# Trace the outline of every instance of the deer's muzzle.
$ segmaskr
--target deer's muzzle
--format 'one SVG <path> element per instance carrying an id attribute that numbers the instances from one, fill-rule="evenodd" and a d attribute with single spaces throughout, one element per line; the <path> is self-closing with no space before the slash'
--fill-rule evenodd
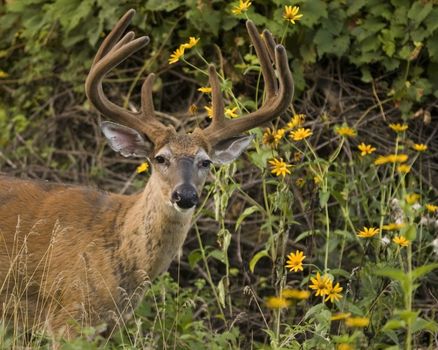
<path id="1" fill-rule="evenodd" d="M 194 187 L 188 184 L 182 184 L 176 188 L 172 194 L 172 202 L 176 203 L 180 208 L 184 209 L 188 209 L 194 207 L 198 202 L 198 196 L 196 191 Z"/>

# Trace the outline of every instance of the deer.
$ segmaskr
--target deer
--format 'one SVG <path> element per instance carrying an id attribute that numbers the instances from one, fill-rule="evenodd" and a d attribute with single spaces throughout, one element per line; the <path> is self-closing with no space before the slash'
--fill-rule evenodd
<path id="1" fill-rule="evenodd" d="M 175 128 L 160 122 L 154 108 L 152 90 L 155 76 L 152 72 L 144 80 L 141 90 L 141 110 L 133 111 L 111 102 L 103 92 L 103 80 L 109 72 L 149 43 L 149 36 L 136 37 L 132 31 L 125 33 L 136 11 L 130 9 L 117 23 L 103 41 L 96 54 L 85 83 L 85 93 L 92 105 L 106 119 L 99 125 L 111 148 L 123 156 L 147 159 L 151 166 L 151 174 L 141 193 L 126 195 L 105 192 L 98 189 L 78 185 L 12 178 L 0 175 L 0 318 L 29 329 L 44 329 L 67 338 L 77 335 L 77 328 L 105 324 L 108 329 L 113 329 L 129 318 L 141 299 L 149 283 L 166 270 L 182 247 L 191 226 L 193 215 L 212 164 L 219 165 L 227 164 L 238 158 L 253 141 L 253 136 L 244 133 L 280 116 L 290 106 L 294 91 L 294 85 L 285 47 L 276 43 L 271 33 L 265 29 L 261 36 L 254 23 L 248 20 L 246 26 L 251 41 L 259 60 L 264 83 L 264 101 L 258 109 L 236 119 L 226 119 L 219 77 L 213 64 L 208 64 L 208 76 L 211 92 L 213 114 L 210 124 L 204 128 L 197 127 L 190 133 L 178 133 Z"/>

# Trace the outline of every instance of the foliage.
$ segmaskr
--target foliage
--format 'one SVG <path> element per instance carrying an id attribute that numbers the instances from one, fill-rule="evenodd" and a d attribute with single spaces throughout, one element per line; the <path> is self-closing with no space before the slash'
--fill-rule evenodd
<path id="1" fill-rule="evenodd" d="M 0 40 L 0 164 L 5 171 L 64 180 L 102 184 L 105 189 L 134 191 L 142 186 L 145 170 L 136 175 L 137 162 L 118 159 L 103 144 L 81 88 L 99 41 L 129 7 L 137 8 L 132 30 L 152 36 L 146 55 L 141 52 L 113 72 L 107 81 L 111 96 L 120 103 L 138 102 L 136 85 L 146 72 L 158 72 L 155 104 L 170 113 L 203 108 L 209 104 L 208 93 L 200 94 L 196 88 L 206 85 L 206 61 L 217 61 L 228 109 L 239 116 L 257 107 L 262 99 L 258 59 L 250 49 L 241 19 L 250 18 L 261 28 L 266 26 L 288 48 L 298 96 L 289 116 L 280 118 L 267 130 L 256 129 L 254 145 L 240 162 L 216 169 L 179 265 L 153 283 L 132 321 L 107 340 L 97 335 L 96 329 L 84 330 L 84 337 L 62 344 L 62 348 L 160 348 L 197 349 L 250 348 L 295 349 L 432 348 L 438 332 L 436 318 L 437 238 L 437 210 L 427 204 L 436 204 L 433 159 L 436 148 L 431 122 L 438 95 L 438 8 L 433 1 L 394 0 L 390 1 L 251 1 L 183 1 L 19 0 L 1 5 Z M 174 118 L 181 130 L 208 123 L 205 112 L 193 117 L 189 111 Z M 0 331 L 0 343 L 12 348 L 26 345 L 26 337 Z M 201 40 L 169 64 L 169 57 L 193 36 Z M 284 18 L 284 6 L 298 5 L 301 18 L 290 9 L 296 24 Z M 51 341 L 42 336 L 33 340 L 32 346 L 47 347 Z M 407 128 L 390 126 L 388 122 L 406 123 Z M 408 246 L 399 245 L 397 239 L 404 238 Z M 194 80 L 200 86 L 188 87 Z"/>

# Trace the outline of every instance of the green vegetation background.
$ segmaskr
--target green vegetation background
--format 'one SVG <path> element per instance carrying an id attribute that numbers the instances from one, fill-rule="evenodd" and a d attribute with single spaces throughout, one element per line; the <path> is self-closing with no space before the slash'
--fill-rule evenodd
<path id="1" fill-rule="evenodd" d="M 386 126 L 388 122 L 410 122 L 408 139 L 429 144 L 429 152 L 409 187 L 422 183 L 421 194 L 432 202 L 436 197 L 438 185 L 436 164 L 438 144 L 435 140 L 438 90 L 438 4 L 434 1 L 391 0 L 277 1 L 255 0 L 247 13 L 237 16 L 230 14 L 236 2 L 192 0 L 132 0 L 8 0 L 0 4 L 0 170 L 10 175 L 96 185 L 108 190 L 129 193 L 140 189 L 145 180 L 135 172 L 138 161 L 122 159 L 109 150 L 99 131 L 97 113 L 92 110 L 84 97 L 84 81 L 100 41 L 127 9 L 134 8 L 138 11 L 130 28 L 138 35 L 149 35 L 152 43 L 108 76 L 106 87 L 109 96 L 120 104 L 138 106 L 139 83 L 148 72 L 156 72 L 159 78 L 154 88 L 156 109 L 167 114 L 161 117 L 187 131 L 197 124 L 207 124 L 202 107 L 208 101 L 195 90 L 206 84 L 206 77 L 184 64 L 168 65 L 169 55 L 191 36 L 201 38 L 196 49 L 222 69 L 235 95 L 249 108 L 254 108 L 256 58 L 251 54 L 243 20 L 248 16 L 260 28 L 268 28 L 287 48 L 296 87 L 294 110 L 305 115 L 316 136 L 313 145 L 322 158 L 338 149 L 328 132 L 334 124 L 355 124 L 359 134 L 373 139 L 380 153 L 390 152 L 392 146 Z M 403 299 L 401 290 L 379 304 L 378 321 L 366 332 L 335 340 L 329 337 L 329 323 L 324 305 L 306 310 L 306 320 L 318 325 L 315 329 L 305 324 L 292 328 L 296 315 L 280 316 L 275 312 L 262 311 L 258 306 L 264 297 L 275 292 L 285 277 L 275 269 L 283 268 L 284 248 L 313 246 L 313 253 L 305 252 L 317 264 L 324 252 L 318 245 L 322 237 L 312 238 L 313 222 L 325 221 L 318 212 L 328 201 L 329 196 L 314 189 L 280 191 L 283 185 L 270 180 L 265 161 L 273 154 L 259 150 L 218 176 L 222 197 L 214 197 L 203 213 L 187 245 L 179 268 L 186 277 L 179 287 L 168 275 L 157 282 L 139 312 L 141 334 L 133 334 L 135 326 L 127 326 L 125 332 L 108 341 L 97 338 L 88 347 L 145 347 L 149 344 L 178 348 L 203 349 L 206 342 L 216 349 L 246 347 L 298 348 L 307 341 L 306 348 L 329 349 L 349 340 L 360 348 L 374 344 L 375 348 L 404 345 L 404 324 L 381 330 L 386 321 L 392 318 L 391 305 Z M 370 275 L 375 265 L 366 265 L 365 249 L 350 257 L 367 272 L 354 282 L 354 270 L 344 266 L 338 273 L 346 280 L 370 292 L 355 299 L 348 309 L 360 315 L 380 300 L 371 290 L 387 291 L 382 281 Z M 334 208 L 329 214 L 334 227 L 341 209 L 344 186 L 348 182 L 347 169 L 353 158 L 353 145 L 336 163 L 330 193 Z M 245 198 L 230 198 L 238 187 L 260 202 L 268 198 L 273 213 L 299 214 L 281 223 L 281 214 L 269 221 Z M 432 348 L 437 331 L 431 323 L 418 328 L 416 342 Z M 283 20 L 284 5 L 299 5 L 303 18 L 294 25 Z M 414 266 L 433 259 L 430 244 L 434 236 L 432 231 L 424 236 L 429 248 L 419 251 Z M 202 258 L 209 260 L 216 296 L 208 292 Z M 359 198 L 353 203 L 363 205 L 368 201 L 373 215 L 377 213 L 379 191 L 374 188 L 376 198 Z M 420 292 L 416 299 L 431 300 L 426 290 L 438 280 L 435 273 Z M 428 320 L 436 317 L 436 307 L 426 301 L 424 306 Z M 344 243 L 342 231 L 329 247 L 332 254 Z M 359 209 L 352 218 L 356 227 L 366 225 Z M 264 196 L 259 179 L 261 173 L 272 196 Z M 200 107 L 200 117 L 193 117 L 188 111 L 192 103 Z M 224 216 L 219 229 L 214 219 L 219 207 Z M 279 238 L 284 239 L 283 251 L 272 251 Z M 249 272 L 248 263 L 260 251 L 270 251 L 258 256 Z M 218 297 L 227 307 L 223 310 L 213 307 Z M 65 348 L 83 348 L 85 343 L 79 340 Z M 275 230 L 288 233 L 287 238 L 271 235 Z M 187 60 L 202 65 L 200 58 L 187 56 Z M 228 229 L 234 233 L 231 243 L 226 240 Z M 171 269 L 173 280 L 178 278 L 178 269 Z M 164 321 L 175 319 L 179 319 L 166 327 Z M 280 126 L 289 120 L 287 115 L 279 122 Z M 206 246 L 198 246 L 201 235 Z M 267 231 L 271 245 L 265 245 Z M 48 346 L 46 340 L 41 340 L 41 347 Z M 260 268 L 254 272 L 256 261 Z"/>

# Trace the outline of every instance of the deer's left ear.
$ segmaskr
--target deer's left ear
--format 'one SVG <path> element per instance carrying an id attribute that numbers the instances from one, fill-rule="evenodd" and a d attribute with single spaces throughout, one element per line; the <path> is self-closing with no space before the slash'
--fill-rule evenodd
<path id="1" fill-rule="evenodd" d="M 137 131 L 129 127 L 111 122 L 105 121 L 101 123 L 101 129 L 108 141 L 112 149 L 126 157 L 148 157 L 153 147 L 152 143 L 147 140 Z"/>
<path id="2" fill-rule="evenodd" d="M 233 161 L 240 156 L 245 149 L 249 146 L 251 142 L 254 138 L 254 135 L 246 135 L 233 137 L 222 141 L 215 145 L 212 151 L 210 158 L 214 164 L 225 164 L 229 163 Z"/>

